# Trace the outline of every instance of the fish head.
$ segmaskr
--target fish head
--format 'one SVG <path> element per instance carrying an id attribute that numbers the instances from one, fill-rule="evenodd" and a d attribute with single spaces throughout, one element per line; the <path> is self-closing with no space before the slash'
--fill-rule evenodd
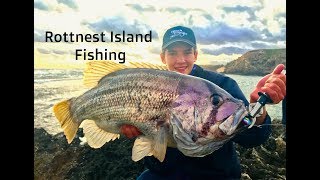
<path id="1" fill-rule="evenodd" d="M 179 94 L 172 104 L 172 116 L 170 121 L 174 138 L 177 144 L 178 149 L 186 155 L 194 157 L 201 157 L 211 153 L 221 147 L 226 142 L 232 138 L 239 130 L 242 119 L 248 114 L 248 112 L 243 101 L 235 98 L 226 91 L 215 84 L 209 81 L 199 78 L 191 78 L 185 81 L 181 81 L 178 87 L 178 94 Z"/>

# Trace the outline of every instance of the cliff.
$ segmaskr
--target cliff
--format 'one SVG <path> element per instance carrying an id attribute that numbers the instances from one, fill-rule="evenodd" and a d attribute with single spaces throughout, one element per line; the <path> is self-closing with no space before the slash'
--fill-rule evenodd
<path id="1" fill-rule="evenodd" d="M 223 73 L 229 74 L 250 75 L 254 75 L 263 76 L 273 71 L 273 70 L 277 65 L 282 63 L 282 64 L 286 65 L 286 49 L 262 49 L 258 50 L 255 50 L 247 52 L 237 59 L 226 64 L 224 67 Z"/>

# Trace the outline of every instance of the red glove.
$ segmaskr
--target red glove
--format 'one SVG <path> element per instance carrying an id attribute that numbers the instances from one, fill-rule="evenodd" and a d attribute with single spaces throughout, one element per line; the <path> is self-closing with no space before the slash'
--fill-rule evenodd
<path id="1" fill-rule="evenodd" d="M 261 79 L 259 81 L 256 87 L 252 93 L 250 95 L 250 103 L 252 103 L 256 102 L 259 97 L 258 92 L 265 92 L 272 100 L 274 104 L 276 104 L 283 100 L 286 95 L 286 75 L 285 75 L 281 73 L 285 66 L 283 64 L 279 64 L 273 71 L 272 73 L 265 76 Z"/>
<path id="2" fill-rule="evenodd" d="M 120 128 L 121 133 L 125 135 L 128 138 L 133 138 L 141 134 L 142 134 L 137 127 L 130 125 L 124 124 L 126 125 L 122 125 Z"/>

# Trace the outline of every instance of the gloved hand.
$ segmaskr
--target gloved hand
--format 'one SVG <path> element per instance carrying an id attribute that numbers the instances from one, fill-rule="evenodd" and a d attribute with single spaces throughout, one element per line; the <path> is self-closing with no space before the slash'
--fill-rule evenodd
<path id="1" fill-rule="evenodd" d="M 130 125 L 124 124 L 126 125 L 122 125 L 120 128 L 121 133 L 125 135 L 128 138 L 133 138 L 141 134 L 142 134 L 137 127 Z"/>
<path id="2" fill-rule="evenodd" d="M 273 72 L 265 76 L 261 79 L 259 81 L 256 87 L 252 93 L 250 95 L 250 103 L 255 103 L 259 97 L 258 92 L 265 92 L 272 100 L 274 105 L 275 104 L 276 104 L 283 100 L 286 95 L 286 75 L 285 75 L 281 73 L 282 71 L 285 67 L 283 64 L 279 64 L 273 71 Z"/>

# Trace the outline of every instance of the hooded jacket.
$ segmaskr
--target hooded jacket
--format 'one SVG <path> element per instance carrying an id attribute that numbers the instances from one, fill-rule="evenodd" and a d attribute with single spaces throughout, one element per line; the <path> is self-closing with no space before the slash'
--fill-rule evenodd
<path id="1" fill-rule="evenodd" d="M 234 142 L 246 148 L 250 148 L 261 145 L 263 143 L 268 139 L 271 133 L 271 126 L 263 126 L 259 127 L 253 126 L 253 127 L 236 135 L 219 149 L 215 151 L 211 154 L 203 157 L 189 157 L 184 155 L 177 149 L 168 147 L 167 150 L 165 159 L 162 163 L 152 156 L 148 156 L 144 158 L 145 166 L 154 174 L 165 177 L 166 175 L 175 174 L 181 175 L 180 179 L 227 179 L 234 178 L 241 179 L 241 172 L 240 163 L 234 146 Z M 206 70 L 195 64 L 190 74 L 190 75 L 202 78 L 211 81 L 227 91 L 236 98 L 243 100 L 243 101 L 247 107 L 249 103 L 235 80 L 223 74 Z M 263 124 L 271 124 L 271 117 L 267 114 Z"/>

